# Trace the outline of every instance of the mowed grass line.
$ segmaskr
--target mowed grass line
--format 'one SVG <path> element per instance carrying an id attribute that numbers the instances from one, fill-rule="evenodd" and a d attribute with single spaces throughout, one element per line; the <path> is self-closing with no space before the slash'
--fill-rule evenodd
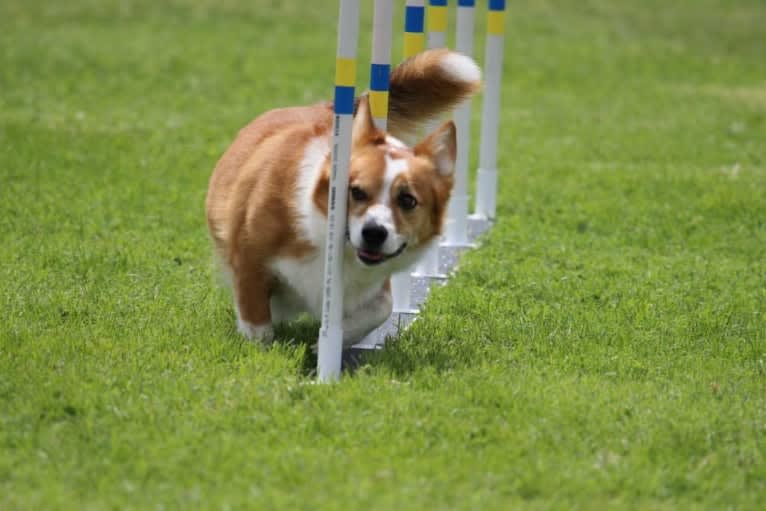
<path id="1" fill-rule="evenodd" d="M 498 221 L 480 249 L 464 255 L 459 273 L 431 295 L 420 321 L 360 371 L 331 386 L 311 385 L 313 324 L 282 328 L 275 347 L 263 351 L 236 335 L 229 295 L 216 284 L 202 210 L 209 172 L 238 129 L 256 114 L 273 107 L 329 98 L 335 48 L 335 9 L 322 2 L 254 2 L 198 0 L 57 3 L 9 0 L 0 5 L 0 451 L 0 509 L 202 508 L 543 509 L 759 509 L 766 495 L 766 90 L 766 7 L 758 0 L 509 2 Z M 367 62 L 370 6 L 365 5 L 360 62 Z"/>

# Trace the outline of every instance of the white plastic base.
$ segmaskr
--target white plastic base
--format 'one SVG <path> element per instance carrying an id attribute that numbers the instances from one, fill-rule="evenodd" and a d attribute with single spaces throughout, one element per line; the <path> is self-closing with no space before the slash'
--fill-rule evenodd
<path id="1" fill-rule="evenodd" d="M 321 382 L 328 382 L 337 380 L 340 376 L 341 366 L 341 357 L 343 345 L 342 341 L 343 337 L 343 331 L 342 327 L 329 326 L 320 330 L 318 342 L 318 361 L 317 365 L 318 371 L 318 380 Z"/>
<path id="2" fill-rule="evenodd" d="M 465 247 L 470 248 L 476 246 L 469 241 L 467 225 L 469 196 L 464 195 L 462 196 L 454 196 L 450 199 L 449 216 L 446 226 L 446 234 L 445 239 L 440 246 L 449 247 Z"/>
<path id="3" fill-rule="evenodd" d="M 411 286 L 410 281 L 410 270 L 406 270 L 392 275 L 391 280 L 393 311 L 396 314 L 419 314 L 419 309 L 411 307 L 410 296 L 410 290 Z"/>
<path id="4" fill-rule="evenodd" d="M 439 272 L 439 245 L 435 244 L 427 250 L 419 262 L 411 276 L 423 278 L 446 279 L 449 277 L 445 274 Z"/>
<path id="5" fill-rule="evenodd" d="M 355 349 L 374 350 L 378 350 L 383 348 L 383 344 L 380 344 L 379 340 L 379 336 L 375 334 L 375 330 L 359 342 L 351 347 Z"/>

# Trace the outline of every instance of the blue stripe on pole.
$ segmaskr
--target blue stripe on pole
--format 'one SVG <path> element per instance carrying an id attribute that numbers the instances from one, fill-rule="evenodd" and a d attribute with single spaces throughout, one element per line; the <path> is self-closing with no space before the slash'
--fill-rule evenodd
<path id="1" fill-rule="evenodd" d="M 474 7 L 475 5 L 475 0 L 458 0 L 458 6 L 461 7 Z"/>
<path id="2" fill-rule="evenodd" d="M 390 65 L 386 64 L 373 64 L 371 66 L 370 89 L 377 91 L 389 91 L 389 83 Z"/>
<path id="3" fill-rule="evenodd" d="M 424 30 L 424 17 L 425 9 L 421 6 L 406 6 L 405 13 L 405 32 L 411 32 L 422 33 Z"/>
<path id="4" fill-rule="evenodd" d="M 447 0 L 429 0 L 429 5 L 434 6 L 447 6 L 448 4 Z"/>
<path id="5" fill-rule="evenodd" d="M 489 10 L 504 11 L 505 9 L 505 0 L 489 0 Z"/>
<path id="6" fill-rule="evenodd" d="M 336 86 L 334 96 L 334 112 L 337 114 L 353 114 L 354 106 L 355 88 L 348 86 Z"/>

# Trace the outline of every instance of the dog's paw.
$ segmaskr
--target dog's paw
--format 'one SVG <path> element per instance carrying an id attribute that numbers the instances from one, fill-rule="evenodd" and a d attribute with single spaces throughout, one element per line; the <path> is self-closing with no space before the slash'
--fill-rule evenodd
<path id="1" fill-rule="evenodd" d="M 254 325 L 242 319 L 238 319 L 237 322 L 238 331 L 244 336 L 250 340 L 258 341 L 265 345 L 269 345 L 274 339 L 274 333 L 272 324 L 269 323 L 260 325 Z"/>

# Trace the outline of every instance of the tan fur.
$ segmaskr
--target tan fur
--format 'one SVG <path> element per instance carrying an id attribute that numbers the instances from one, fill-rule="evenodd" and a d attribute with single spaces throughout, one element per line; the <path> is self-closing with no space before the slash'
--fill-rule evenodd
<path id="1" fill-rule="evenodd" d="M 451 110 L 458 104 L 478 91 L 480 82 L 455 81 L 448 76 L 441 64 L 450 51 L 446 49 L 436 49 L 420 53 L 404 61 L 391 73 L 388 130 L 400 138 L 413 135 L 424 121 L 432 120 L 446 110 Z"/>
<path id="2" fill-rule="evenodd" d="M 266 264 L 274 256 L 302 257 L 316 249 L 298 237 L 294 227 L 297 216 L 295 197 L 288 192 L 296 187 L 296 169 L 301 156 L 299 151 L 286 148 L 303 148 L 312 137 L 330 134 L 332 111 L 326 104 L 310 107 L 295 107 L 270 111 L 255 120 L 242 130 L 217 165 L 211 178 L 206 204 L 209 229 L 219 256 L 232 270 L 234 288 L 242 318 L 256 325 L 270 322 L 269 299 L 273 290 L 274 280 Z"/>
<path id="3" fill-rule="evenodd" d="M 218 162 L 211 178 L 206 203 L 208 225 L 217 255 L 231 272 L 239 322 L 249 327 L 270 328 L 275 296 L 303 297 L 303 307 L 317 315 L 315 299 L 322 290 L 291 289 L 290 276 L 274 273 L 279 264 L 292 264 L 296 268 L 321 268 L 318 259 L 323 249 L 322 236 L 304 232 L 307 225 L 322 225 L 326 216 L 330 161 L 329 149 L 307 163 L 307 148 L 320 141 L 330 143 L 333 116 L 332 105 L 325 103 L 306 107 L 295 107 L 273 110 L 262 115 L 241 130 L 231 146 Z M 355 226 L 366 218 L 373 207 L 391 212 L 395 226 L 392 234 L 408 241 L 401 246 L 405 253 L 378 266 L 352 265 L 344 279 L 349 280 L 346 292 L 359 295 L 348 297 L 346 310 L 350 323 L 345 328 L 358 338 L 384 319 L 390 311 L 389 274 L 416 256 L 440 233 L 452 183 L 452 168 L 455 158 L 455 130 L 452 122 L 447 122 L 412 149 L 387 144 L 386 134 L 374 128 L 367 103 L 363 98 L 358 105 L 353 131 L 350 184 L 362 188 L 369 196 L 369 200 L 357 201 L 349 197 L 349 226 Z M 471 82 L 452 83 L 440 67 L 447 50 L 434 50 L 409 60 L 392 72 L 391 119 L 395 131 L 405 131 L 426 119 L 450 108 L 477 89 L 478 83 Z M 409 193 L 417 199 L 417 207 L 406 212 L 396 203 L 400 193 Z M 297 190 L 306 183 L 307 170 L 315 167 L 318 173 L 304 199 Z M 353 259 L 359 247 L 353 248 L 354 230 L 346 248 L 346 259 Z M 393 180 L 387 168 L 400 169 Z M 354 318 L 355 313 L 370 318 Z"/>

